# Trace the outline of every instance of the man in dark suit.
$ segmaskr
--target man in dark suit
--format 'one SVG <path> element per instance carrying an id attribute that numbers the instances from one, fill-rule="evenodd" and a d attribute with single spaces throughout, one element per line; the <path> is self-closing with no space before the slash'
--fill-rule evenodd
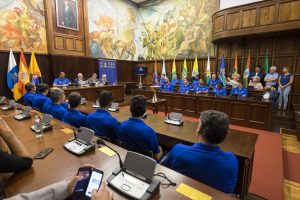
<path id="1" fill-rule="evenodd" d="M 264 75 L 261 70 L 261 66 L 259 65 L 258 64 L 255 68 L 255 71 L 254 72 L 250 72 L 250 74 L 248 80 L 248 81 L 253 80 L 251 79 L 255 76 L 258 76 L 260 78 L 262 85 L 263 83 L 263 81 Z"/>
<path id="2" fill-rule="evenodd" d="M 65 0 L 63 14 L 63 18 L 62 25 L 67 26 L 65 27 L 76 28 L 75 21 L 75 17 L 73 9 L 69 6 L 69 1 L 67 0 Z"/>

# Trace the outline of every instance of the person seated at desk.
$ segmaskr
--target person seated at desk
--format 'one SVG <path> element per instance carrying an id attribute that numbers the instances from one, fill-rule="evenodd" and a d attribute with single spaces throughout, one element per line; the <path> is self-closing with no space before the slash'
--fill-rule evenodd
<path id="1" fill-rule="evenodd" d="M 265 85 L 265 90 L 270 90 L 272 86 L 273 87 L 276 87 L 278 82 L 279 75 L 280 74 L 276 73 L 276 68 L 277 67 L 274 66 L 270 67 L 270 73 L 266 74 L 265 79 L 264 77 Z"/>
<path id="2" fill-rule="evenodd" d="M 187 94 L 189 91 L 190 90 L 192 89 L 191 85 L 189 83 L 188 78 L 185 78 L 184 81 L 184 83 L 180 86 L 179 93 L 183 94 Z"/>
<path id="3" fill-rule="evenodd" d="M 194 88 L 198 86 L 199 84 L 199 78 L 200 80 L 199 75 L 196 75 L 196 76 L 192 82 L 192 87 Z"/>
<path id="4" fill-rule="evenodd" d="M 106 74 L 102 74 L 102 78 L 99 80 L 100 84 L 106 85 L 109 84 L 109 80 L 108 82 Z"/>
<path id="5" fill-rule="evenodd" d="M 77 92 L 72 92 L 68 97 L 68 101 L 70 105 L 70 108 L 64 116 L 62 120 L 62 121 L 75 127 L 78 128 L 87 126 L 87 119 L 86 115 L 82 114 L 78 109 L 81 103 L 81 97 L 79 93 Z"/>
<path id="6" fill-rule="evenodd" d="M 172 79 L 171 83 L 174 87 L 176 84 L 180 84 L 180 80 L 178 79 L 176 74 L 174 74 Z"/>
<path id="7" fill-rule="evenodd" d="M 223 86 L 223 83 L 220 82 L 219 84 L 218 82 L 215 88 L 213 88 L 213 92 L 214 92 L 216 96 L 226 96 L 227 95 L 227 91 L 226 90 Z"/>
<path id="8" fill-rule="evenodd" d="M 65 74 L 64 72 L 60 72 L 59 77 L 54 80 L 53 85 L 55 87 L 62 86 L 66 86 L 70 84 L 71 84 L 70 80 L 66 78 L 65 79 Z"/>
<path id="9" fill-rule="evenodd" d="M 194 87 L 194 91 L 197 95 L 198 94 L 208 93 L 208 88 L 204 83 L 203 79 L 202 78 L 199 80 L 199 84 L 195 86 Z"/>
<path id="10" fill-rule="evenodd" d="M 86 82 L 83 77 L 83 74 L 82 73 L 78 73 L 77 76 L 76 80 L 75 78 L 74 80 L 74 84 L 77 86 L 81 86 L 86 84 Z"/>
<path id="11" fill-rule="evenodd" d="M 229 76 L 227 79 L 227 81 L 226 85 L 229 85 L 233 87 L 231 88 L 237 88 L 239 86 L 239 82 L 238 81 L 240 77 L 240 75 L 238 74 L 234 74 L 233 73 L 232 78 L 231 80 Z"/>
<path id="12" fill-rule="evenodd" d="M 141 95 L 136 95 L 131 99 L 130 106 L 131 117 L 126 121 L 122 122 L 121 127 L 121 132 L 120 136 L 121 144 L 128 148 L 142 151 L 144 150 L 148 150 L 152 152 L 156 160 L 159 160 L 162 154 L 162 150 L 158 143 L 157 137 L 155 131 L 144 122 L 142 118 L 146 112 L 147 102 L 145 96 Z"/>
<path id="13" fill-rule="evenodd" d="M 51 103 L 45 103 L 43 110 L 44 113 L 52 115 L 55 119 L 62 120 L 63 116 L 67 113 L 67 109 L 62 105 L 65 101 L 65 95 L 63 90 L 59 88 L 52 88 L 49 93 L 49 96 L 51 100 Z"/>
<path id="14" fill-rule="evenodd" d="M 230 95 L 232 96 L 234 94 L 239 96 L 240 97 L 246 97 L 248 96 L 248 92 L 246 88 L 243 87 L 243 82 L 241 80 L 237 80 L 238 86 L 237 88 L 233 88 L 231 91 Z"/>
<path id="15" fill-rule="evenodd" d="M 38 93 L 32 101 L 32 107 L 39 110 L 39 111 L 43 111 L 44 104 L 50 99 L 47 97 L 49 90 L 49 86 L 46 84 L 39 84 L 37 87 Z"/>
<path id="16" fill-rule="evenodd" d="M 277 109 L 275 108 L 277 107 L 280 94 L 276 87 L 273 87 L 273 86 L 269 89 L 265 89 L 263 95 L 263 99 L 267 100 L 271 100 L 273 105 L 273 109 Z"/>
<path id="17" fill-rule="evenodd" d="M 238 161 L 235 155 L 229 152 L 222 151 L 219 146 L 225 139 L 228 133 L 229 127 L 229 120 L 227 114 L 217 111 L 209 110 L 201 113 L 201 114 L 197 131 L 198 135 L 198 142 L 191 146 L 180 144 L 175 145 L 171 150 L 168 157 L 163 163 L 163 165 L 207 185 L 226 193 L 233 193 L 237 182 L 238 174 Z"/>
<path id="18" fill-rule="evenodd" d="M 161 84 L 161 91 L 166 92 L 173 92 L 174 90 L 174 85 L 171 84 L 168 77 L 165 78 L 165 82 L 162 86 Z"/>
<path id="19" fill-rule="evenodd" d="M 218 76 L 214 73 L 211 74 L 211 79 L 209 80 L 208 85 L 211 87 L 217 87 L 215 86 L 219 83 L 223 83 L 222 82 L 219 77 L 216 77 Z"/>
<path id="20" fill-rule="evenodd" d="M 100 83 L 97 77 L 97 73 L 93 73 L 91 78 L 88 79 L 88 84 L 92 85 L 91 84 L 97 85 L 96 84 Z"/>
<path id="21" fill-rule="evenodd" d="M 165 74 L 161 74 L 161 77 L 159 81 L 159 84 L 162 85 L 165 83 L 166 79 L 166 78 Z"/>
<path id="22" fill-rule="evenodd" d="M 87 116 L 88 126 L 90 128 L 95 131 L 95 135 L 109 139 L 110 141 L 114 143 L 119 144 L 119 136 L 121 129 L 120 130 L 120 125 L 116 119 L 107 111 L 110 106 L 111 106 L 112 100 L 112 93 L 109 91 L 102 91 L 99 96 L 99 100 L 98 98 L 100 108 L 98 108 L 95 112 L 91 113 Z"/>
<path id="23" fill-rule="evenodd" d="M 263 80 L 264 75 L 261 70 L 261 66 L 259 65 L 258 64 L 255 68 L 255 71 L 254 72 L 250 72 L 248 79 L 249 81 L 254 79 L 253 78 L 253 77 L 258 76 L 260 79 L 260 81 L 264 81 Z"/>
<path id="24" fill-rule="evenodd" d="M 49 200 L 59 200 L 72 199 L 71 197 L 76 185 L 78 181 L 82 180 L 83 177 L 78 175 L 73 177 L 69 180 L 64 180 L 50 185 L 29 193 L 22 193 L 7 199 L 5 200 L 29 200 L 27 199 L 34 200 L 46 199 Z M 107 188 L 107 183 L 103 182 L 102 182 L 100 187 L 98 190 L 94 189 L 91 194 L 91 199 L 94 200 L 112 200 L 113 198 L 112 192 L 110 192 Z M 85 167 L 90 167 L 95 168 L 94 166 L 88 165 L 86 164 L 82 166 Z"/>
<path id="25" fill-rule="evenodd" d="M 263 87 L 261 82 L 260 81 L 260 77 L 256 76 L 253 76 L 248 85 L 249 86 L 253 87 L 253 89 L 259 91 L 263 91 Z"/>
<path id="26" fill-rule="evenodd" d="M 33 160 L 25 147 L 22 143 L 15 135 L 11 129 L 7 124 L 1 116 L 0 118 L 0 172 L 0 189 L 1 193 L 3 188 L 2 188 L 5 180 L 10 177 L 11 173 L 19 172 L 27 169 L 31 167 Z"/>
<path id="27" fill-rule="evenodd" d="M 28 83 L 26 83 L 25 86 L 26 92 L 23 97 L 23 104 L 28 106 L 32 106 L 32 102 L 33 100 L 36 96 L 36 88 L 35 84 L 34 84 L 30 82 Z"/>

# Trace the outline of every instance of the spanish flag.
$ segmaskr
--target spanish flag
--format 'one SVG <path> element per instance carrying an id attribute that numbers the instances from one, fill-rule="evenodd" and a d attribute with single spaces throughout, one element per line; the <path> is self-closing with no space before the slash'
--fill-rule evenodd
<path id="1" fill-rule="evenodd" d="M 21 51 L 20 58 L 19 68 L 18 81 L 18 87 L 22 95 L 23 96 L 26 92 L 25 85 L 30 82 L 30 78 L 29 71 L 25 58 L 23 51 Z"/>
<path id="2" fill-rule="evenodd" d="M 14 98 L 16 101 L 20 99 L 22 96 L 21 92 L 19 91 L 18 84 L 18 69 L 13 52 L 14 51 L 10 50 L 8 66 L 7 77 L 7 83 L 8 87 L 13 93 Z"/>
<path id="3" fill-rule="evenodd" d="M 41 72 L 35 56 L 34 52 L 31 53 L 31 58 L 29 67 L 30 77 L 31 82 L 37 85 L 41 83 Z"/>

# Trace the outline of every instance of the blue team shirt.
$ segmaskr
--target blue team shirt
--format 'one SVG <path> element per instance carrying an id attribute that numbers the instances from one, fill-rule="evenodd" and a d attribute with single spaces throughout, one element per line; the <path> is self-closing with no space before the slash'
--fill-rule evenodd
<path id="1" fill-rule="evenodd" d="M 134 148 L 140 150 L 145 150 L 145 149 L 149 150 L 153 152 L 153 154 L 157 154 L 161 152 L 160 151 L 156 134 L 154 130 L 146 124 L 143 120 L 134 118 L 129 118 L 129 120 L 122 122 L 121 126 L 121 130 L 120 139 L 121 141 L 125 146 Z"/>
<path id="2" fill-rule="evenodd" d="M 222 81 L 218 78 L 217 78 L 214 80 L 210 79 L 208 83 L 208 85 L 209 85 L 213 87 L 215 87 L 218 83 L 222 83 Z"/>
<path id="3" fill-rule="evenodd" d="M 199 80 L 193 80 L 193 85 L 194 87 L 199 85 Z"/>
<path id="4" fill-rule="evenodd" d="M 65 78 L 61 79 L 62 78 L 56 78 L 53 83 L 53 84 L 62 85 L 70 84 L 71 83 L 69 79 Z"/>
<path id="5" fill-rule="evenodd" d="M 45 103 L 50 100 L 51 103 L 51 101 L 48 97 L 43 94 L 37 94 L 33 100 L 32 101 L 32 107 L 35 108 L 39 109 L 39 111 L 43 112 L 43 108 Z"/>
<path id="6" fill-rule="evenodd" d="M 63 105 L 57 104 L 56 104 L 52 102 L 50 105 L 49 103 L 45 109 L 43 109 L 43 112 L 48 114 L 52 115 L 55 119 L 62 120 L 62 119 L 67 112 L 67 109 L 62 106 Z"/>
<path id="7" fill-rule="evenodd" d="M 42 109 L 42 110 L 39 111 L 45 112 L 45 110 L 46 110 L 48 106 L 52 104 L 52 100 L 49 98 L 47 98 L 44 103 L 44 105 Z M 61 104 L 61 106 L 62 106 L 67 110 L 69 108 L 69 104 L 64 102 L 64 103 Z"/>
<path id="8" fill-rule="evenodd" d="M 32 106 L 32 102 L 33 100 L 36 96 L 36 94 L 34 93 L 28 92 L 24 94 L 23 99 L 23 104 L 25 105 Z"/>
<path id="9" fill-rule="evenodd" d="M 174 80 L 172 80 L 171 83 L 173 86 L 177 84 L 180 84 L 181 81 L 178 79 Z"/>
<path id="10" fill-rule="evenodd" d="M 179 92 L 181 93 L 185 93 L 193 88 L 189 85 L 191 84 L 185 85 L 184 84 L 180 86 Z"/>
<path id="11" fill-rule="evenodd" d="M 170 82 L 169 84 L 163 84 L 161 87 L 161 91 L 168 92 L 173 92 L 174 88 L 174 84 L 173 86 Z"/>
<path id="12" fill-rule="evenodd" d="M 73 126 L 77 128 L 82 127 L 87 127 L 87 119 L 86 115 L 82 114 L 80 111 L 71 109 L 72 110 L 68 110 L 68 111 L 64 116 L 62 120 L 64 122 Z"/>
<path id="13" fill-rule="evenodd" d="M 97 109 L 96 111 L 92 113 L 87 116 L 88 126 L 90 128 L 95 131 L 95 134 L 99 136 L 109 137 L 111 141 L 115 141 L 119 139 L 119 137 L 120 131 L 121 131 L 119 122 L 107 111 L 102 109 Z"/>
<path id="14" fill-rule="evenodd" d="M 240 97 L 244 96 L 247 97 L 248 96 L 248 92 L 246 88 L 238 89 L 240 88 L 233 88 L 230 94 L 230 95 L 235 94 L 236 94 Z"/>
<path id="15" fill-rule="evenodd" d="M 207 92 L 208 91 L 208 87 L 204 85 L 202 86 L 199 85 L 194 87 L 194 92 L 199 93 Z"/>
<path id="16" fill-rule="evenodd" d="M 165 83 L 165 78 L 161 78 L 159 82 L 161 86 L 162 85 Z"/>
<path id="17" fill-rule="evenodd" d="M 225 88 L 221 88 L 220 91 L 218 88 L 214 88 L 213 91 L 214 93 L 215 91 L 215 95 L 218 96 L 226 96 L 227 94 L 227 92 Z"/>
<path id="18" fill-rule="evenodd" d="M 229 152 L 222 151 L 219 146 L 215 146 L 198 143 L 193 144 L 195 145 L 190 146 L 179 144 L 176 145 L 172 148 L 168 157 L 162 164 L 167 167 L 192 178 L 200 182 L 215 188 L 223 192 L 228 193 L 233 193 L 235 188 L 238 176 L 238 161 L 235 155 Z"/>

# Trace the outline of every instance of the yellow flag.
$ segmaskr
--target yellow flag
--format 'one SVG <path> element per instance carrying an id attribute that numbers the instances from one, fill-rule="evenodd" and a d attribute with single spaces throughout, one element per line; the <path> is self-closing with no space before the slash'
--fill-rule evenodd
<path id="1" fill-rule="evenodd" d="M 193 77 L 197 77 L 195 76 L 199 75 L 198 66 L 198 61 L 197 56 L 195 56 L 195 60 L 193 65 L 192 76 Z"/>
<path id="2" fill-rule="evenodd" d="M 29 68 L 29 69 L 31 80 L 33 83 L 38 84 L 40 83 L 41 73 L 40 69 L 37 62 L 34 52 L 32 52 L 31 57 Z"/>

